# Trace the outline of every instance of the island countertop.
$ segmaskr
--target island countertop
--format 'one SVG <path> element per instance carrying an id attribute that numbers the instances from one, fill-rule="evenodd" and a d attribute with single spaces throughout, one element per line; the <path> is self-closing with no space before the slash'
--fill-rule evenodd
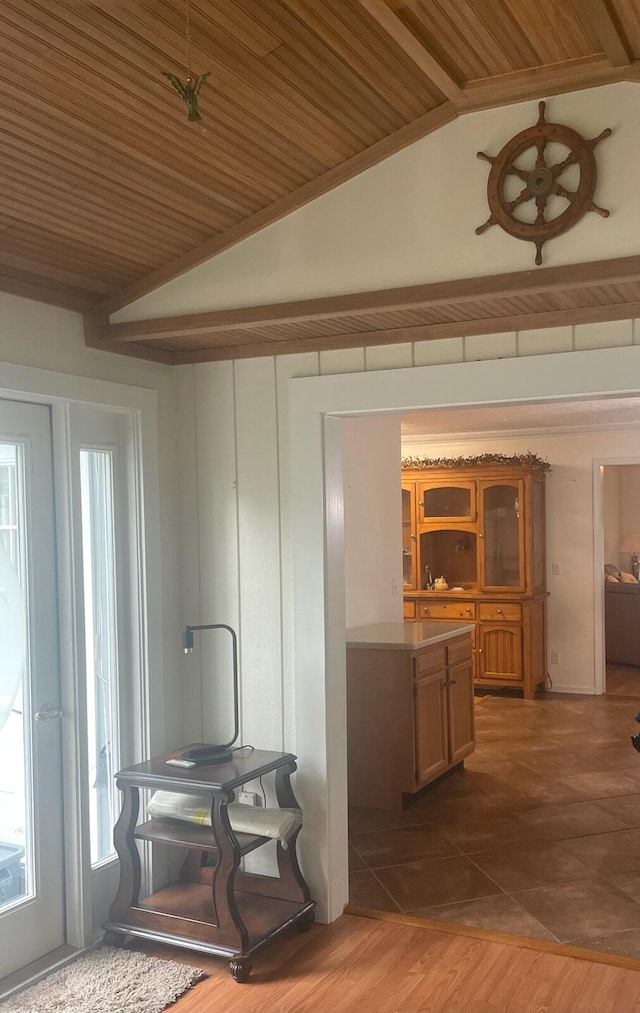
<path id="1" fill-rule="evenodd" d="M 366 649 L 415 650 L 447 640 L 465 633 L 471 633 L 474 629 L 474 624 L 462 622 L 438 621 L 423 621 L 425 622 L 395 623 L 378 623 L 347 630 L 347 649 Z"/>

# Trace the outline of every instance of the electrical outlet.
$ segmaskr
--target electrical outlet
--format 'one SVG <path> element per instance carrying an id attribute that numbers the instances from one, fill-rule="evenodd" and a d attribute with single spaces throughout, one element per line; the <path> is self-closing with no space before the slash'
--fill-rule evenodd
<path id="1" fill-rule="evenodd" d="M 552 664 L 559 664 L 560 660 L 560 657 L 559 652 L 555 651 L 551 651 L 550 655 L 550 659 Z"/>
<path id="2" fill-rule="evenodd" d="M 553 562 L 552 565 L 552 575 L 560 575 L 560 567 L 559 563 Z"/>
<path id="3" fill-rule="evenodd" d="M 240 804 L 258 807 L 262 805 L 262 798 L 258 793 L 246 791 L 242 791 L 238 793 L 238 803 Z"/>

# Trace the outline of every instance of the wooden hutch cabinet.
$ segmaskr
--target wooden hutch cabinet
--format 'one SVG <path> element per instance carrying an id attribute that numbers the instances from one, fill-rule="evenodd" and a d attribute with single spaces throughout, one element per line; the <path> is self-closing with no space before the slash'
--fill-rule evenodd
<path id="1" fill-rule="evenodd" d="M 443 620 L 474 622 L 474 678 L 476 685 L 520 687 L 528 700 L 546 684 L 546 585 L 544 487 L 547 463 L 530 454 L 515 458 L 487 455 L 485 459 L 467 462 L 408 462 L 412 467 L 403 465 L 402 487 L 404 615 L 406 621 Z M 435 586 L 443 576 L 450 589 Z"/>

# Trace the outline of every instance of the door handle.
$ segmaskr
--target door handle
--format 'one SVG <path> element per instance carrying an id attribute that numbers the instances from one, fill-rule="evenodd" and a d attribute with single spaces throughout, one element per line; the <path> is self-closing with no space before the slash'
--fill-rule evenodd
<path id="1" fill-rule="evenodd" d="M 59 720 L 63 715 L 63 711 L 52 708 L 50 704 L 45 704 L 43 708 L 35 713 L 35 721 L 38 722 L 48 723 L 54 720 Z"/>

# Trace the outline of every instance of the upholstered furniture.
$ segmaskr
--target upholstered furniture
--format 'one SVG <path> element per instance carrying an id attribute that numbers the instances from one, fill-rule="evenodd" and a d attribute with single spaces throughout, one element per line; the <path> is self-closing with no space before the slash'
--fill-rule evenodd
<path id="1" fill-rule="evenodd" d="M 640 583 L 605 582 L 605 645 L 607 662 L 640 667 Z"/>

